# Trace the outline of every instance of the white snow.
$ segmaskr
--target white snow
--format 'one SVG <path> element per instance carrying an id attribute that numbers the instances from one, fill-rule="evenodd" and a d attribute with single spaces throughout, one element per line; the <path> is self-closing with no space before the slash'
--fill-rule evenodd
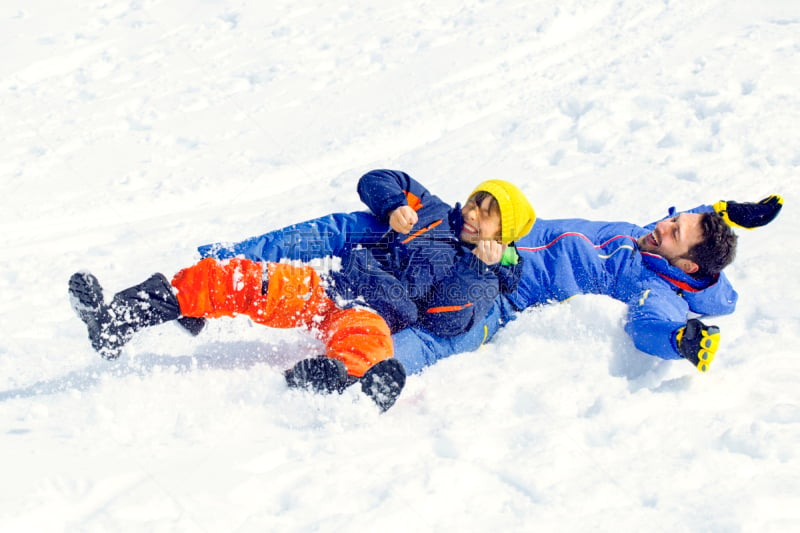
<path id="1" fill-rule="evenodd" d="M 797 287 L 800 129 L 800 4 L 795 0 L 422 0 L 323 2 L 304 0 L 257 2 L 229 0 L 9 0 L 0 7 L 0 109 L 0 236 L 0 530 L 6 532 L 531 531 L 800 532 L 800 291 Z M 499 176 L 521 185 L 543 218 L 577 217 L 647 223 L 663 216 L 670 205 L 685 208 L 722 199 L 748 201 L 777 191 L 786 197 L 785 211 L 770 227 L 740 234 L 740 253 L 727 272 L 741 296 L 736 314 L 711 320 L 722 329 L 722 345 L 709 374 L 700 374 L 684 361 L 665 362 L 636 351 L 623 331 L 624 306 L 605 297 L 578 297 L 567 303 L 528 311 L 479 351 L 455 356 L 411 377 L 399 402 L 383 416 L 356 389 L 330 398 L 286 390 L 280 371 L 320 348 L 301 332 L 264 329 L 243 319 L 215 321 L 196 339 L 167 324 L 140 334 L 116 363 L 100 360 L 70 307 L 65 286 L 71 272 L 94 271 L 109 294 L 143 280 L 156 270 L 169 275 L 197 260 L 196 245 L 243 238 L 330 212 L 361 209 L 354 187 L 361 173 L 380 166 L 406 170 L 447 201 L 462 201 L 478 181 Z"/>

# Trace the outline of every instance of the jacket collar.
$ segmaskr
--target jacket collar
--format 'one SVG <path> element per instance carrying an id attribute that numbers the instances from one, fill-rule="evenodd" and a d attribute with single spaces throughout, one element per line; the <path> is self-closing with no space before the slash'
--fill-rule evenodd
<path id="1" fill-rule="evenodd" d="M 461 211 L 461 203 L 457 203 L 450 209 L 449 216 L 450 227 L 455 229 L 460 232 L 463 225 L 463 217 Z"/>
<path id="2" fill-rule="evenodd" d="M 714 276 L 697 278 L 687 274 L 677 267 L 673 266 L 664 258 L 658 255 L 646 252 L 641 252 L 642 260 L 645 266 L 653 271 L 660 277 L 679 289 L 690 292 L 698 292 L 707 288 L 716 283 L 718 276 Z"/>

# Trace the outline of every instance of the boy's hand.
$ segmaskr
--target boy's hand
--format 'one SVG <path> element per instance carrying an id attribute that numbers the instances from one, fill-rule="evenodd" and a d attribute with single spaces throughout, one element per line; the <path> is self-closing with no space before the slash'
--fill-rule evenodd
<path id="1" fill-rule="evenodd" d="M 507 246 L 495 240 L 479 240 L 476 246 L 472 253 L 487 265 L 491 265 L 499 263 Z"/>
<path id="2" fill-rule="evenodd" d="M 696 366 L 700 372 L 707 372 L 712 361 L 719 346 L 720 336 L 720 329 L 716 326 L 707 326 L 697 319 L 689 319 L 686 326 L 677 330 L 676 339 L 678 348 L 682 356 Z"/>
<path id="3" fill-rule="evenodd" d="M 418 220 L 418 216 L 415 210 L 407 205 L 397 207 L 391 214 L 389 220 L 390 227 L 395 231 L 401 234 L 408 234 L 411 230 Z"/>
<path id="4" fill-rule="evenodd" d="M 771 195 L 758 202 L 748 202 L 720 201 L 713 205 L 716 212 L 721 215 L 729 226 L 750 229 L 763 226 L 772 221 L 779 213 L 783 205 L 783 198 L 779 195 Z"/>

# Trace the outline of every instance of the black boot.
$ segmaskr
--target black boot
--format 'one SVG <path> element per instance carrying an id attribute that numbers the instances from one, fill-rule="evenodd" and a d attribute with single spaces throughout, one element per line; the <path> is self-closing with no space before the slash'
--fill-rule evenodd
<path id="1" fill-rule="evenodd" d="M 104 304 L 102 289 L 97 279 L 92 274 L 84 272 L 74 274 L 69 281 L 69 291 L 73 307 L 82 321 L 86 324 L 92 346 L 105 359 L 116 359 L 120 355 L 122 347 L 128 342 L 135 332 L 146 327 L 177 319 L 180 315 L 179 304 L 167 279 L 161 274 L 155 274 L 142 283 L 129 288 L 116 294 L 108 305 Z"/>
<path id="2" fill-rule="evenodd" d="M 103 290 L 95 276 L 87 272 L 79 272 L 72 275 L 69 281 L 69 292 L 71 305 L 80 318 L 89 328 L 91 338 L 91 330 L 100 328 L 97 324 L 97 315 L 104 304 Z"/>
<path id="3" fill-rule="evenodd" d="M 406 378 L 406 373 L 402 363 L 396 359 L 392 358 L 381 361 L 369 369 L 360 380 L 362 391 L 376 403 L 383 413 L 391 407 L 399 396 L 405 384 Z"/>
<path id="4" fill-rule="evenodd" d="M 303 388 L 322 393 L 342 392 L 348 385 L 348 376 L 345 366 L 341 361 L 323 356 L 301 360 L 284 373 L 287 384 L 290 388 Z"/>

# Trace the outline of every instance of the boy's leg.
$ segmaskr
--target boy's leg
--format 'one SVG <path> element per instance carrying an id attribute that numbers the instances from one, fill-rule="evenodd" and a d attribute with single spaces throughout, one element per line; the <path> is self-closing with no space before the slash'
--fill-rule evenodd
<path id="1" fill-rule="evenodd" d="M 102 289 L 95 276 L 87 272 L 80 272 L 73 275 L 69 282 L 69 290 L 72 306 L 86 325 L 93 348 L 107 359 L 116 359 L 120 355 L 122 348 L 131 338 L 135 332 L 147 327 L 176 319 L 181 315 L 178 302 L 167 279 L 161 274 L 155 274 L 141 283 L 117 293 L 107 306 L 104 302 Z"/>
<path id="2" fill-rule="evenodd" d="M 316 390 L 335 390 L 344 388 L 347 375 L 360 379 L 374 365 L 392 357 L 393 351 L 390 331 L 384 320 L 375 313 L 362 309 L 340 309 L 326 295 L 319 275 L 312 268 L 279 263 L 257 263 L 243 259 L 219 261 L 208 258 L 180 272 L 173 279 L 172 284 L 176 288 L 181 310 L 185 316 L 211 317 L 230 316 L 242 314 L 265 326 L 281 328 L 305 327 L 325 341 L 327 356 L 341 362 L 347 372 L 343 376 L 331 364 L 319 362 L 304 363 L 291 371 L 287 378 L 291 385 L 301 385 L 306 376 L 318 376 L 309 385 Z"/>
<path id="3" fill-rule="evenodd" d="M 362 377 L 368 369 L 379 362 L 392 357 L 393 353 L 393 344 L 389 328 L 385 321 L 376 313 L 363 309 L 350 308 L 332 310 L 319 325 L 320 336 L 325 343 L 327 356 L 343 361 L 349 374 L 356 377 Z"/>
<path id="4" fill-rule="evenodd" d="M 376 313 L 363 309 L 350 308 L 332 310 L 319 325 L 320 336 L 325 343 L 328 358 L 303 360 L 287 372 L 287 381 L 291 386 L 310 386 L 316 390 L 339 391 L 357 379 L 363 392 L 375 402 L 381 411 L 385 411 L 391 407 L 399 396 L 405 384 L 406 374 L 401 362 L 392 357 L 393 345 L 389 328 L 385 321 Z M 308 385 L 301 382 L 300 376 L 307 377 Z M 331 383 L 335 383 L 335 389 L 331 389 Z"/>
<path id="5" fill-rule="evenodd" d="M 326 296 L 320 276 L 311 268 L 278 263 L 263 263 L 237 258 L 222 261 L 206 258 L 192 266 L 182 270 L 173 277 L 172 284 L 176 289 L 181 310 L 184 316 L 209 318 L 228 317 L 243 315 L 250 317 L 254 322 L 270 327 L 281 328 L 303 327 L 314 330 L 322 319 L 336 309 L 335 303 Z"/>
<path id="6" fill-rule="evenodd" d="M 282 259 L 299 260 L 309 263 L 318 268 L 327 268 L 323 258 L 338 257 L 347 250 L 357 245 L 373 245 L 389 230 L 389 226 L 369 212 L 362 211 L 350 213 L 335 213 L 289 226 L 238 242 L 227 242 L 202 245 L 197 248 L 202 258 L 212 258 L 220 260 L 240 257 L 259 262 L 278 262 Z M 204 318 L 185 317 L 178 320 L 178 324 L 193 335 L 197 335 L 204 327 Z"/>

